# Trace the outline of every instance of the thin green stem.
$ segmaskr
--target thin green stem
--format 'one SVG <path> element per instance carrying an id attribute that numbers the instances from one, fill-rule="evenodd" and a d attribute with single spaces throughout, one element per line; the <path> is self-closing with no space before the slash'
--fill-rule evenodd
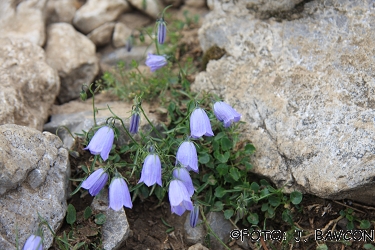
<path id="1" fill-rule="evenodd" d="M 204 208 L 200 207 L 200 212 L 202 216 L 204 222 L 210 234 L 212 234 L 220 243 L 221 244 L 228 250 L 230 250 L 230 249 L 217 235 L 212 229 L 207 221 L 207 220 L 204 214 L 203 209 Z"/>
<path id="2" fill-rule="evenodd" d="M 141 106 L 139 107 L 142 113 L 152 128 L 160 137 L 161 138 L 163 138 L 163 136 L 155 127 L 148 118 L 144 111 L 142 107 Z"/>

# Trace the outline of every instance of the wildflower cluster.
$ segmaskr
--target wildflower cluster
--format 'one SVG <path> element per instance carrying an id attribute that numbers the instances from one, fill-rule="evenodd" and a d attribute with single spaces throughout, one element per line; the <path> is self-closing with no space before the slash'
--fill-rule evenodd
<path id="1" fill-rule="evenodd" d="M 198 107 L 193 110 L 190 117 L 190 134 L 185 141 L 183 141 L 177 149 L 175 165 L 172 171 L 171 180 L 169 184 L 169 198 L 172 212 L 181 216 L 186 210 L 192 211 L 194 206 L 191 200 L 195 190 L 189 171 L 199 173 L 198 162 L 198 157 L 196 147 L 192 139 L 198 140 L 203 136 L 214 136 L 209 117 L 202 108 Z M 92 196 L 96 196 L 101 191 L 108 181 L 110 171 L 116 172 L 109 186 L 109 207 L 117 211 L 124 206 L 132 209 L 132 202 L 128 186 L 122 176 L 118 173 L 117 169 L 113 170 L 104 168 L 100 168 L 95 171 L 86 179 L 82 182 L 81 187 L 88 190 Z M 150 187 L 156 184 L 163 188 L 162 179 L 162 163 L 159 156 L 155 150 L 155 146 L 149 146 L 149 153 L 144 159 L 140 178 L 138 182 Z M 111 125 L 106 125 L 97 130 L 85 150 L 90 150 L 91 154 L 96 155 L 100 155 L 103 161 L 107 161 L 114 142 L 114 130 Z M 216 102 L 214 105 L 214 112 L 218 120 L 223 122 L 225 127 L 230 126 L 232 122 L 236 122 L 240 120 L 241 115 L 235 111 L 232 107 L 223 102 Z M 130 119 L 129 134 L 137 134 L 140 122 L 140 113 L 141 105 L 137 104 Z M 163 163 L 167 165 L 168 161 Z"/>

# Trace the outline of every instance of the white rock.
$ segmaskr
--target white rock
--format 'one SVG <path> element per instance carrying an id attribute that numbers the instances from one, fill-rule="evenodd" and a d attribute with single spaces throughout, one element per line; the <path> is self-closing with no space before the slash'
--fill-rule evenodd
<path id="1" fill-rule="evenodd" d="M 113 44 L 116 48 L 125 46 L 129 37 L 132 35 L 132 30 L 129 28 L 124 24 L 119 22 L 115 24 L 112 40 Z"/>
<path id="2" fill-rule="evenodd" d="M 28 40 L 36 45 L 43 46 L 45 39 L 45 24 L 42 10 L 45 5 L 45 0 L 40 1 L 32 0 L 19 3 L 15 10 L 15 4 L 10 1 L 4 0 L 6 1 L 1 1 L 0 6 L 1 10 L 0 11 L 0 37 L 11 39 L 18 39 L 20 38 Z"/>
<path id="3" fill-rule="evenodd" d="M 60 83 L 57 71 L 50 67 L 46 62 L 44 51 L 38 46 L 26 40 L 20 39 L 14 39 L 0 38 L 0 98 L 1 102 L 0 107 L 0 124 L 12 123 L 31 127 L 42 131 L 43 125 L 47 119 L 49 114 L 49 109 L 54 102 L 59 90 Z"/>
<path id="4" fill-rule="evenodd" d="M 99 71 L 98 60 L 95 54 L 95 45 L 86 37 L 78 32 L 68 23 L 56 23 L 49 26 L 47 32 L 48 40 L 45 49 L 47 57 L 47 61 L 51 67 L 57 70 L 61 81 L 61 89 L 58 98 L 61 103 L 63 103 L 76 98 L 79 97 L 82 85 L 91 83 Z"/>
<path id="5" fill-rule="evenodd" d="M 97 46 L 102 46 L 107 44 L 110 43 L 113 32 L 115 25 L 115 23 L 113 22 L 109 22 L 102 25 L 95 29 L 86 36 Z"/>
<path id="6" fill-rule="evenodd" d="M 75 15 L 75 13 L 77 9 L 76 0 L 49 0 L 47 3 L 46 13 L 47 19 L 47 24 L 54 23 L 62 22 L 66 22 L 72 24 L 73 19 Z"/>
<path id="7" fill-rule="evenodd" d="M 35 234 L 38 228 L 39 220 L 38 213 L 46 220 L 53 230 L 57 230 L 60 226 L 65 216 L 67 206 L 66 201 L 67 195 L 68 179 L 70 172 L 68 156 L 68 151 L 62 147 L 61 140 L 56 136 L 47 132 L 43 133 L 31 128 L 10 124 L 0 125 L 0 166 L 2 166 L 2 170 L 0 178 L 0 207 L 1 211 L 0 222 L 1 233 L 0 234 L 0 249 L 7 249 L 11 250 L 16 249 L 16 239 L 22 247 L 26 240 L 31 234 Z M 43 234 L 44 238 L 43 243 L 44 249 L 48 249 L 52 245 L 53 237 L 49 230 L 44 230 Z"/>
<path id="8" fill-rule="evenodd" d="M 185 5 L 196 8 L 198 8 L 206 6 L 206 0 L 185 0 Z"/>
<path id="9" fill-rule="evenodd" d="M 117 250 L 121 245 L 129 236 L 130 230 L 126 215 L 124 209 L 120 209 L 119 211 L 115 211 L 109 208 L 108 192 L 108 188 L 104 188 L 104 190 L 100 198 L 94 200 L 91 205 L 94 211 L 102 213 L 106 215 L 106 220 L 102 227 L 103 249 Z"/>
<path id="10" fill-rule="evenodd" d="M 124 12 L 130 10 L 130 7 L 127 1 L 121 0 L 89 0 L 79 9 L 78 9 L 74 17 L 73 22 L 74 26 L 79 30 L 85 34 L 86 34 L 105 23 L 114 21 Z"/>
<path id="11" fill-rule="evenodd" d="M 266 20 L 257 19 L 246 11 L 246 2 L 239 1 L 220 5 L 220 1 L 216 1 L 214 11 L 209 14 L 199 32 L 199 38 L 204 51 L 216 44 L 227 51 L 227 55 L 217 61 L 210 61 L 206 72 L 200 73 L 196 78 L 194 86 L 196 91 L 212 91 L 221 96 L 241 113 L 243 121 L 247 122 L 244 135 L 253 142 L 257 150 L 252 160 L 255 172 L 268 177 L 279 187 L 284 187 L 285 191 L 299 190 L 326 198 L 340 199 L 347 198 L 366 203 L 375 204 L 373 197 L 375 190 L 373 183 L 375 176 L 375 128 L 374 124 L 375 110 L 375 77 L 374 73 L 375 63 L 373 55 L 375 48 L 375 34 L 372 27 L 375 20 L 375 7 L 372 1 L 333 0 L 328 2 L 313 1 L 305 4 L 299 20 L 276 22 L 272 19 Z"/>
<path id="12" fill-rule="evenodd" d="M 128 0 L 129 3 L 136 8 L 141 11 L 145 13 L 151 17 L 156 19 L 159 18 L 160 15 L 164 7 L 161 1 L 159 0 Z"/>

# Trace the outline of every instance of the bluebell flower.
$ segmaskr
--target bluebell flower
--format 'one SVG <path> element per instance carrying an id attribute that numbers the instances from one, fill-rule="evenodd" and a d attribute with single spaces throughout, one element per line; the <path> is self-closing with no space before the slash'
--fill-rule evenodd
<path id="1" fill-rule="evenodd" d="M 195 205 L 193 209 L 190 213 L 190 218 L 189 216 L 190 221 L 190 225 L 193 229 L 195 227 L 198 221 L 199 211 L 199 206 Z"/>
<path id="2" fill-rule="evenodd" d="M 134 112 L 131 117 L 129 131 L 131 134 L 135 134 L 138 133 L 139 126 L 140 122 L 140 114 L 138 112 Z"/>
<path id="3" fill-rule="evenodd" d="M 103 126 L 95 133 L 91 140 L 89 144 L 84 150 L 90 150 L 90 153 L 94 155 L 99 155 L 99 153 L 104 161 L 106 161 L 107 160 L 113 144 L 114 138 L 114 132 L 112 128 L 108 126 Z"/>
<path id="4" fill-rule="evenodd" d="M 145 158 L 141 174 L 141 177 L 138 183 L 143 182 L 149 187 L 155 184 L 156 183 L 160 186 L 162 186 L 161 171 L 161 162 L 159 156 L 156 154 L 150 154 Z"/>
<path id="5" fill-rule="evenodd" d="M 157 33 L 158 41 L 159 44 L 164 44 L 166 37 L 166 24 L 163 18 L 161 18 L 158 22 L 158 29 Z"/>
<path id="6" fill-rule="evenodd" d="M 201 108 L 196 108 L 192 113 L 190 119 L 190 124 L 191 136 L 195 138 L 199 138 L 203 136 L 203 135 L 208 136 L 214 136 L 214 134 L 211 127 L 210 121 L 205 111 Z"/>
<path id="7" fill-rule="evenodd" d="M 173 170 L 173 177 L 174 177 L 179 180 L 182 181 L 185 186 L 190 197 L 194 194 L 194 188 L 193 183 L 188 171 L 185 167 L 178 167 Z"/>
<path id="8" fill-rule="evenodd" d="M 146 60 L 145 64 L 150 68 L 151 72 L 153 72 L 167 65 L 167 60 L 165 56 L 157 55 L 156 55 L 149 53 L 146 59 Z"/>
<path id="9" fill-rule="evenodd" d="M 240 120 L 241 116 L 240 114 L 229 105 L 224 102 L 220 101 L 219 101 L 214 104 L 214 113 L 218 120 L 222 122 L 226 128 L 230 126 L 232 123 L 233 122 L 237 122 Z"/>
<path id="10" fill-rule="evenodd" d="M 26 241 L 24 245 L 23 250 L 41 250 L 43 249 L 42 242 L 42 238 L 39 236 L 34 235 L 30 235 Z"/>
<path id="11" fill-rule="evenodd" d="M 177 151 L 176 157 L 178 163 L 179 162 L 189 170 L 191 170 L 197 173 L 198 173 L 198 161 L 197 152 L 194 143 L 190 141 L 184 141 L 180 146 Z"/>
<path id="12" fill-rule="evenodd" d="M 93 196 L 97 195 L 105 185 L 108 179 L 108 174 L 101 168 L 99 168 L 99 169 L 93 172 L 87 179 L 83 181 L 81 187 L 85 189 L 88 189 L 90 194 Z"/>
<path id="13" fill-rule="evenodd" d="M 193 205 L 190 199 L 190 197 L 188 192 L 183 182 L 177 179 L 175 179 L 171 181 L 169 188 L 169 199 L 171 207 L 171 212 L 176 214 L 180 216 L 187 210 L 191 211 L 193 209 Z"/>
<path id="14" fill-rule="evenodd" d="M 111 182 L 110 186 L 109 187 L 109 207 L 116 211 L 118 211 L 124 206 L 130 208 L 132 208 L 132 203 L 129 190 L 127 185 L 123 178 L 119 177 L 115 177 Z"/>

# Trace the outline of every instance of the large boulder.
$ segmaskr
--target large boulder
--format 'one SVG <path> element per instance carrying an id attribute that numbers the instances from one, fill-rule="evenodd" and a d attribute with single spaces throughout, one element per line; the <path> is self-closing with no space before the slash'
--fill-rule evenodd
<path id="1" fill-rule="evenodd" d="M 43 14 L 43 10 L 45 6 L 46 1 L 31 0 L 22 2 L 16 6 L 17 1 L 11 0 L 0 1 L 0 37 L 11 39 L 16 38 L 20 39 L 25 39 L 31 42 L 36 45 L 43 46 L 45 39 L 45 23 Z"/>
<path id="2" fill-rule="evenodd" d="M 31 128 L 12 124 L 0 125 L 0 128 L 0 235 L 0 249 L 12 250 L 16 248 L 17 240 L 21 247 L 30 235 L 37 231 L 40 220 L 38 214 L 46 220 L 52 229 L 56 231 L 60 226 L 65 216 L 67 206 L 66 202 L 67 194 L 68 180 L 70 169 L 67 150 L 63 148 L 61 140 L 56 136 L 47 132 L 43 133 Z M 43 227 L 44 235 L 44 246 L 46 250 L 52 245 L 53 239 L 52 233 L 45 227 Z"/>
<path id="3" fill-rule="evenodd" d="M 243 115 L 242 119 L 247 123 L 245 136 L 252 141 L 257 149 L 253 159 L 254 172 L 269 177 L 277 186 L 289 191 L 296 189 L 326 198 L 338 199 L 347 198 L 375 205 L 374 193 L 375 167 L 375 128 L 374 124 L 375 110 L 375 61 L 373 56 L 375 49 L 375 35 L 374 31 L 375 16 L 374 1 L 352 1 L 346 0 L 312 1 L 291 10 L 295 15 L 285 15 L 286 19 L 258 19 L 247 10 L 248 4 L 253 1 L 232 1 L 224 3 L 217 0 L 214 3 L 214 11 L 207 16 L 199 33 L 200 42 L 205 51 L 215 45 L 226 50 L 226 55 L 217 61 L 210 61 L 205 72 L 200 73 L 196 78 L 194 87 L 196 91 L 214 91 L 235 107 Z"/>
<path id="4" fill-rule="evenodd" d="M 73 21 L 74 26 L 83 33 L 86 34 L 92 31 L 105 23 L 110 22 L 115 20 L 125 11 L 130 10 L 130 6 L 127 1 L 121 0 L 88 0 L 75 14 Z"/>
<path id="5" fill-rule="evenodd" d="M 50 66 L 57 70 L 61 81 L 61 90 L 58 96 L 59 103 L 64 103 L 78 97 L 82 89 L 82 85 L 86 84 L 88 85 L 93 81 L 99 70 L 98 60 L 95 53 L 96 48 L 93 42 L 85 36 L 75 30 L 72 25 L 65 23 L 55 23 L 48 26 L 47 33 L 48 40 L 45 49 L 47 60 Z"/>
<path id="6" fill-rule="evenodd" d="M 0 38 L 0 98 L 1 102 L 0 109 L 0 124 L 14 123 L 31 127 L 36 129 L 41 130 L 48 117 L 50 108 L 54 102 L 59 90 L 60 84 L 59 78 L 57 72 L 46 63 L 45 55 L 42 48 L 26 40 L 13 38 L 12 40 L 7 38 Z"/>

